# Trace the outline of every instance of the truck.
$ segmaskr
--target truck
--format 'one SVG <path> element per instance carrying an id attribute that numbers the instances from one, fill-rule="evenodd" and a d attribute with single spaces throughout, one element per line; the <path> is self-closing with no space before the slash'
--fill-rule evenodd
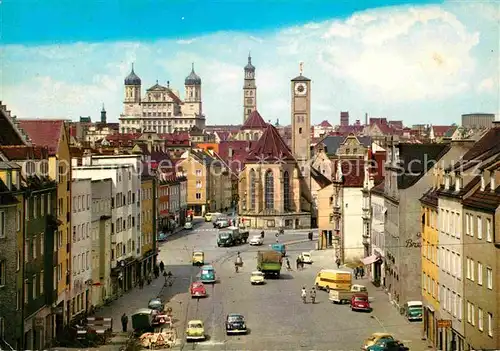
<path id="1" fill-rule="evenodd" d="M 273 250 L 269 251 L 259 251 L 257 255 L 257 269 L 263 273 L 268 276 L 272 275 L 279 278 L 282 265 L 282 254 Z"/>
<path id="2" fill-rule="evenodd" d="M 232 226 L 224 229 L 219 230 L 218 236 L 217 239 L 217 243 L 218 247 L 223 247 L 234 246 L 240 244 L 249 238 L 247 237 L 249 236 L 244 237 L 240 231 L 238 227 L 236 227 Z"/>
<path id="3" fill-rule="evenodd" d="M 247 228 L 243 225 L 242 225 L 238 227 L 240 233 L 242 242 L 247 243 L 250 233 L 249 229 Z"/>

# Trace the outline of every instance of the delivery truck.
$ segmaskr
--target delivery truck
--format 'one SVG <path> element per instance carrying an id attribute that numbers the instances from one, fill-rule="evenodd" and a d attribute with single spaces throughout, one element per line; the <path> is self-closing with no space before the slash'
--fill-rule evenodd
<path id="1" fill-rule="evenodd" d="M 280 253 L 273 250 L 268 251 L 259 251 L 257 257 L 257 269 L 263 273 L 267 276 L 274 276 L 279 278 L 282 265 L 282 256 Z"/>

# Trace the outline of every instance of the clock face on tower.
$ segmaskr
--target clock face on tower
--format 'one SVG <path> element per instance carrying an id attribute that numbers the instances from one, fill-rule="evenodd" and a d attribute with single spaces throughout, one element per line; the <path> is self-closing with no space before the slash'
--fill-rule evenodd
<path id="1" fill-rule="evenodd" d="M 307 86 L 305 83 L 299 82 L 301 83 L 296 83 L 295 86 L 294 91 L 295 89 L 295 94 L 299 96 L 302 96 L 307 94 Z"/>

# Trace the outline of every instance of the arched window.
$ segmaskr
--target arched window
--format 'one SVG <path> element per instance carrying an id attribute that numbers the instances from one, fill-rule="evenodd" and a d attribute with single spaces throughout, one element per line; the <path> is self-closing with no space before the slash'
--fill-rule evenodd
<path id="1" fill-rule="evenodd" d="M 250 209 L 253 210 L 255 209 L 256 193 L 256 178 L 255 171 L 252 169 L 250 172 L 249 180 L 250 192 Z"/>
<path id="2" fill-rule="evenodd" d="M 268 170 L 265 175 L 265 209 L 274 209 L 274 178 L 273 174 L 271 170 Z"/>
<path id="3" fill-rule="evenodd" d="M 290 179 L 289 174 L 286 170 L 283 175 L 284 192 L 283 196 L 284 200 L 284 210 L 290 210 L 291 206 L 290 205 Z"/>

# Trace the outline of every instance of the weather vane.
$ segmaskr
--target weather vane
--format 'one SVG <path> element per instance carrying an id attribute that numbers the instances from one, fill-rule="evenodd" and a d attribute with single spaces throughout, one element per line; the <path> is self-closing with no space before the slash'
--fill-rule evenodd
<path id="1" fill-rule="evenodd" d="M 300 74 L 301 76 L 303 72 L 303 66 L 304 62 L 301 61 L 299 64 L 299 68 Z"/>

